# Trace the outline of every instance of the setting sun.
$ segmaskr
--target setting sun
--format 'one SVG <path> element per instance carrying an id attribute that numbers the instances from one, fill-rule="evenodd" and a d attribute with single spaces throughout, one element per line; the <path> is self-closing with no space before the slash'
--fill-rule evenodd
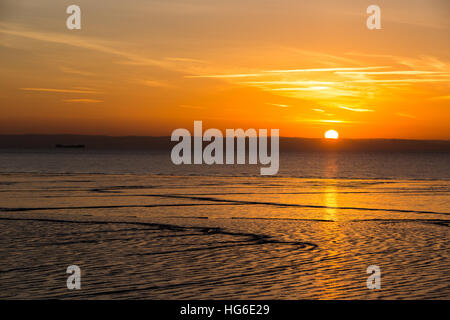
<path id="1" fill-rule="evenodd" d="M 326 139 L 338 139 L 339 137 L 339 135 L 337 131 L 333 130 L 330 130 L 326 131 L 324 136 L 325 136 Z"/>

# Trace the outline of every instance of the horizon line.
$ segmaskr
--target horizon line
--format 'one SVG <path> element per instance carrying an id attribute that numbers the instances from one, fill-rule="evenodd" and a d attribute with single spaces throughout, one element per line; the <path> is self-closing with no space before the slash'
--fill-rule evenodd
<path id="1" fill-rule="evenodd" d="M 22 133 L 16 134 L 4 133 L 0 133 L 0 137 L 3 136 L 76 136 L 97 137 L 120 138 L 162 138 L 171 137 L 171 135 L 118 135 L 96 134 L 89 134 L 67 133 Z M 427 141 L 431 142 L 433 141 L 450 142 L 450 138 L 448 139 L 431 139 L 409 138 L 349 138 L 341 137 L 334 141 L 345 140 L 391 140 L 414 141 L 421 141 L 425 142 Z M 283 136 L 279 136 L 280 139 L 304 139 L 327 140 L 323 137 L 297 137 Z M 195 137 L 192 134 L 191 137 Z"/>

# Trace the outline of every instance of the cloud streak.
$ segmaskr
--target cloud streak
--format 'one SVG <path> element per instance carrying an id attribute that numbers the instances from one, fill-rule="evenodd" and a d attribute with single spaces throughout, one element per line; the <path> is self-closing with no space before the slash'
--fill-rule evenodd
<path id="1" fill-rule="evenodd" d="M 418 75 L 439 74 L 448 74 L 447 72 L 429 71 L 420 71 L 410 70 L 408 71 L 368 71 L 370 72 L 364 71 L 338 71 L 334 73 L 339 74 L 341 74 L 346 75 L 344 74 L 369 75 Z"/>
<path id="2" fill-rule="evenodd" d="M 67 102 L 71 102 L 88 103 L 98 103 L 103 102 L 103 100 L 91 99 L 78 98 L 76 99 L 66 99 L 62 101 Z"/>
<path id="3" fill-rule="evenodd" d="M 396 113 L 397 116 L 408 118 L 412 119 L 416 119 L 416 116 L 410 115 L 411 114 L 401 113 Z"/>
<path id="4" fill-rule="evenodd" d="M 291 107 L 290 105 L 282 104 L 270 103 L 268 103 L 266 104 L 270 105 L 283 108 L 287 108 Z"/>
<path id="5" fill-rule="evenodd" d="M 72 74 L 84 76 L 94 76 L 95 74 L 91 72 L 83 71 L 68 67 L 62 66 L 61 65 L 60 69 L 62 72 Z"/>
<path id="6" fill-rule="evenodd" d="M 296 121 L 303 122 L 320 123 L 333 123 L 346 124 L 357 123 L 361 123 L 358 121 L 353 121 L 341 120 L 323 119 L 301 119 Z"/>
<path id="7" fill-rule="evenodd" d="M 124 59 L 123 64 L 149 66 L 156 66 L 170 70 L 180 71 L 179 64 L 182 63 L 203 63 L 204 61 L 194 59 L 179 57 L 169 57 L 158 59 L 154 59 L 130 52 L 129 50 L 119 49 L 115 47 L 122 46 L 123 48 L 123 43 L 113 42 L 108 42 L 94 38 L 80 37 L 61 33 L 57 33 L 34 31 L 29 30 L 7 24 L 0 24 L 0 34 L 24 38 L 51 43 L 69 46 L 93 51 L 120 57 Z M 65 72 L 83 74 L 80 72 L 69 68 L 65 68 Z"/>
<path id="8" fill-rule="evenodd" d="M 384 68 L 390 68 L 387 66 L 374 66 L 370 67 L 353 67 L 331 68 L 321 68 L 299 69 L 273 70 L 265 70 L 255 73 L 226 74 L 204 75 L 196 75 L 186 76 L 186 78 L 237 78 L 254 77 L 258 77 L 267 76 L 271 74 L 297 73 L 322 72 L 350 71 L 367 70 L 377 69 Z"/>
<path id="9" fill-rule="evenodd" d="M 159 60 L 146 58 L 121 50 L 115 48 L 106 44 L 101 40 L 88 38 L 56 33 L 38 32 L 26 30 L 22 30 L 0 29 L 0 33 L 12 36 L 20 37 L 53 43 L 66 45 L 95 51 L 118 56 L 126 59 L 134 63 L 151 65 L 162 66 L 166 66 L 166 63 Z"/>
<path id="10" fill-rule="evenodd" d="M 320 68 L 302 69 L 298 69 L 276 70 L 272 70 L 266 71 L 264 72 L 273 73 L 293 73 L 314 72 L 331 72 L 348 71 L 369 70 L 376 69 L 389 68 L 389 66 L 373 66 L 371 67 L 350 67 L 328 68 Z"/>
<path id="11" fill-rule="evenodd" d="M 335 82 L 325 81 L 318 81 L 309 80 L 305 81 L 252 81 L 240 82 L 241 84 L 260 85 L 331 85 L 335 84 Z"/>
<path id="12" fill-rule="evenodd" d="M 352 80 L 346 81 L 344 82 L 363 83 L 410 83 L 431 82 L 450 82 L 450 80 L 448 79 L 360 79 L 356 80 Z"/>
<path id="13" fill-rule="evenodd" d="M 330 87 L 324 86 L 314 86 L 310 87 L 302 87 L 284 88 L 276 88 L 270 90 L 277 91 L 314 91 L 325 90 L 329 88 Z"/>
<path id="14" fill-rule="evenodd" d="M 104 92 L 92 90 L 67 89 L 63 89 L 47 88 L 20 88 L 20 90 L 29 91 L 43 92 L 62 93 L 72 93 L 91 94 L 101 94 Z"/>
<path id="15" fill-rule="evenodd" d="M 368 109 L 354 108 L 343 106 L 338 106 L 338 108 L 350 111 L 357 112 L 374 112 L 374 110 Z"/>

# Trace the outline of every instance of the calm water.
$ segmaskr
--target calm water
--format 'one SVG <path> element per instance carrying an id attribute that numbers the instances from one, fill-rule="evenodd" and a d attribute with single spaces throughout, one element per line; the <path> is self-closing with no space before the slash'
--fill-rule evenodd
<path id="1" fill-rule="evenodd" d="M 220 176 L 259 176 L 260 165 L 190 165 L 176 166 L 171 163 L 169 152 L 143 152 L 99 151 L 62 149 L 58 150 L 0 150 L 0 173 L 54 173 L 77 174 L 81 173 L 104 174 L 144 174 Z M 277 176 L 303 178 L 338 178 L 345 179 L 349 178 L 364 179 L 429 179 L 450 180 L 450 153 L 370 153 L 296 152 L 280 154 L 280 169 Z"/>
<path id="2" fill-rule="evenodd" d="M 431 298 L 450 299 L 449 255 L 450 175 L 450 155 L 444 154 L 289 153 L 281 156 L 279 176 L 259 177 L 259 166 L 172 166 L 166 153 L 94 152 L 86 150 L 28 151 L 3 150 L 0 154 L 0 298 L 38 298 L 241 299 L 310 299 Z M 66 267 L 75 264 L 82 269 L 82 290 L 70 291 L 66 288 Z M 370 265 L 379 265 L 382 275 L 381 290 L 368 290 L 366 268 Z"/>

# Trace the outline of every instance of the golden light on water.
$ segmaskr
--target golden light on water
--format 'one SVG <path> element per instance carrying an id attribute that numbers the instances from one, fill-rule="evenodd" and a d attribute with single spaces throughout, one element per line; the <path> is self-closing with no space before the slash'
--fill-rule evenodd
<path id="1" fill-rule="evenodd" d="M 326 139 L 338 139 L 339 137 L 339 135 L 337 131 L 333 130 L 329 130 L 327 131 L 326 131 L 324 135 Z"/>

